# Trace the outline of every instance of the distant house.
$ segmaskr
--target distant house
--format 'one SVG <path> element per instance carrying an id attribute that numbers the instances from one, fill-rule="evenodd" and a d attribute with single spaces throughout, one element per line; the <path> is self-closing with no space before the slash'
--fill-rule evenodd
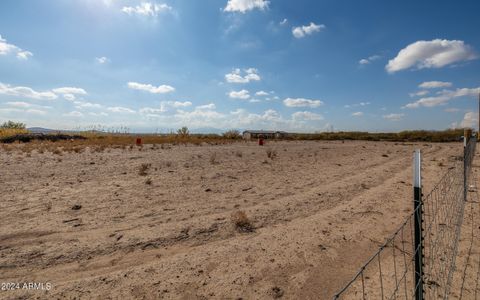
<path id="1" fill-rule="evenodd" d="M 245 130 L 242 135 L 244 140 L 256 139 L 261 137 L 265 139 L 279 139 L 287 137 L 288 133 L 283 131 L 276 131 L 256 130 Z"/>

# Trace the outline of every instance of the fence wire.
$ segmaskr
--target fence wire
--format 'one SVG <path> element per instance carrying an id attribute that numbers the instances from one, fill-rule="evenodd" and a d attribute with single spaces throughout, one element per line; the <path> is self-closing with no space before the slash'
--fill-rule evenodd
<path id="1" fill-rule="evenodd" d="M 415 284 L 415 255 L 421 251 L 423 259 L 423 299 L 448 299 L 454 271 L 465 205 L 472 162 L 475 154 L 476 138 L 472 138 L 465 148 L 463 158 L 458 160 L 443 176 L 428 195 L 423 196 L 423 204 L 413 211 L 394 233 L 360 269 L 350 282 L 345 285 L 334 297 L 334 299 L 416 299 L 419 284 Z M 423 214 L 423 247 L 414 248 L 415 214 Z"/>

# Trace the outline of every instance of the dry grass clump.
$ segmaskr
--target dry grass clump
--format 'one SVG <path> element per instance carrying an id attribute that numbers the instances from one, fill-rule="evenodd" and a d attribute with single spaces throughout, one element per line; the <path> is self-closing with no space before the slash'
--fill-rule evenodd
<path id="1" fill-rule="evenodd" d="M 151 185 L 152 183 L 152 179 L 150 178 L 148 178 L 145 182 L 146 185 Z"/>
<path id="2" fill-rule="evenodd" d="M 272 161 L 277 155 L 277 154 L 276 150 L 274 150 L 270 148 L 269 147 L 266 151 L 267 157 L 271 159 Z"/>
<path id="3" fill-rule="evenodd" d="M 238 149 L 235 153 L 236 156 L 238 157 L 242 157 L 243 155 L 243 153 L 239 150 Z"/>
<path id="4" fill-rule="evenodd" d="M 56 155 L 62 155 L 62 150 L 59 148 L 55 148 L 57 149 L 54 149 L 52 153 Z"/>
<path id="5" fill-rule="evenodd" d="M 150 169 L 151 165 L 152 164 L 146 163 L 144 163 L 140 166 L 138 174 L 141 176 L 144 176 L 148 175 L 148 172 L 146 172 Z"/>
<path id="6" fill-rule="evenodd" d="M 237 231 L 242 232 L 252 232 L 254 231 L 254 227 L 244 211 L 237 211 L 233 213 L 232 212 L 231 219 L 233 224 L 234 224 Z"/>

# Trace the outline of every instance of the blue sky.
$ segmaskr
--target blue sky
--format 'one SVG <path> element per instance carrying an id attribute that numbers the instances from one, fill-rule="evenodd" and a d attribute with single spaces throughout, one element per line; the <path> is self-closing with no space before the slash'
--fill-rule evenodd
<path id="1" fill-rule="evenodd" d="M 480 88 L 480 18 L 480 1 L 468 1 L 401 1 L 395 5 L 386 1 L 349 1 L 231 0 L 179 1 L 95 0 L 2 0 L 0 7 L 0 121 L 13 120 L 25 122 L 29 126 L 72 129 L 101 125 L 107 128 L 127 127 L 132 131 L 166 131 L 184 126 L 194 129 L 278 129 L 302 132 L 332 130 L 395 131 L 407 129 L 441 129 L 474 125 L 478 122 L 477 99 Z"/>

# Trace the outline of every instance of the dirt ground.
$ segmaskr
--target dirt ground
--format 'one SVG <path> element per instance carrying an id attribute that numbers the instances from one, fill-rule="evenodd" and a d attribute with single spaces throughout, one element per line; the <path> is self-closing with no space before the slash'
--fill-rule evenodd
<path id="1" fill-rule="evenodd" d="M 429 190 L 462 151 L 462 143 L 439 144 L 366 142 L 288 141 L 267 143 L 264 147 L 245 142 L 223 145 L 153 147 L 147 144 L 141 149 L 108 149 L 102 152 L 63 153 L 59 154 L 0 150 L 0 282 L 7 290 L 0 289 L 0 299 L 33 298 L 106 299 L 330 299 L 401 223 L 413 209 L 412 162 L 414 148 L 422 148 L 424 190 Z M 236 211 L 244 211 L 253 228 L 235 226 L 231 216 Z M 43 289 L 13 288 L 3 283 L 34 283 L 43 283 Z"/>

